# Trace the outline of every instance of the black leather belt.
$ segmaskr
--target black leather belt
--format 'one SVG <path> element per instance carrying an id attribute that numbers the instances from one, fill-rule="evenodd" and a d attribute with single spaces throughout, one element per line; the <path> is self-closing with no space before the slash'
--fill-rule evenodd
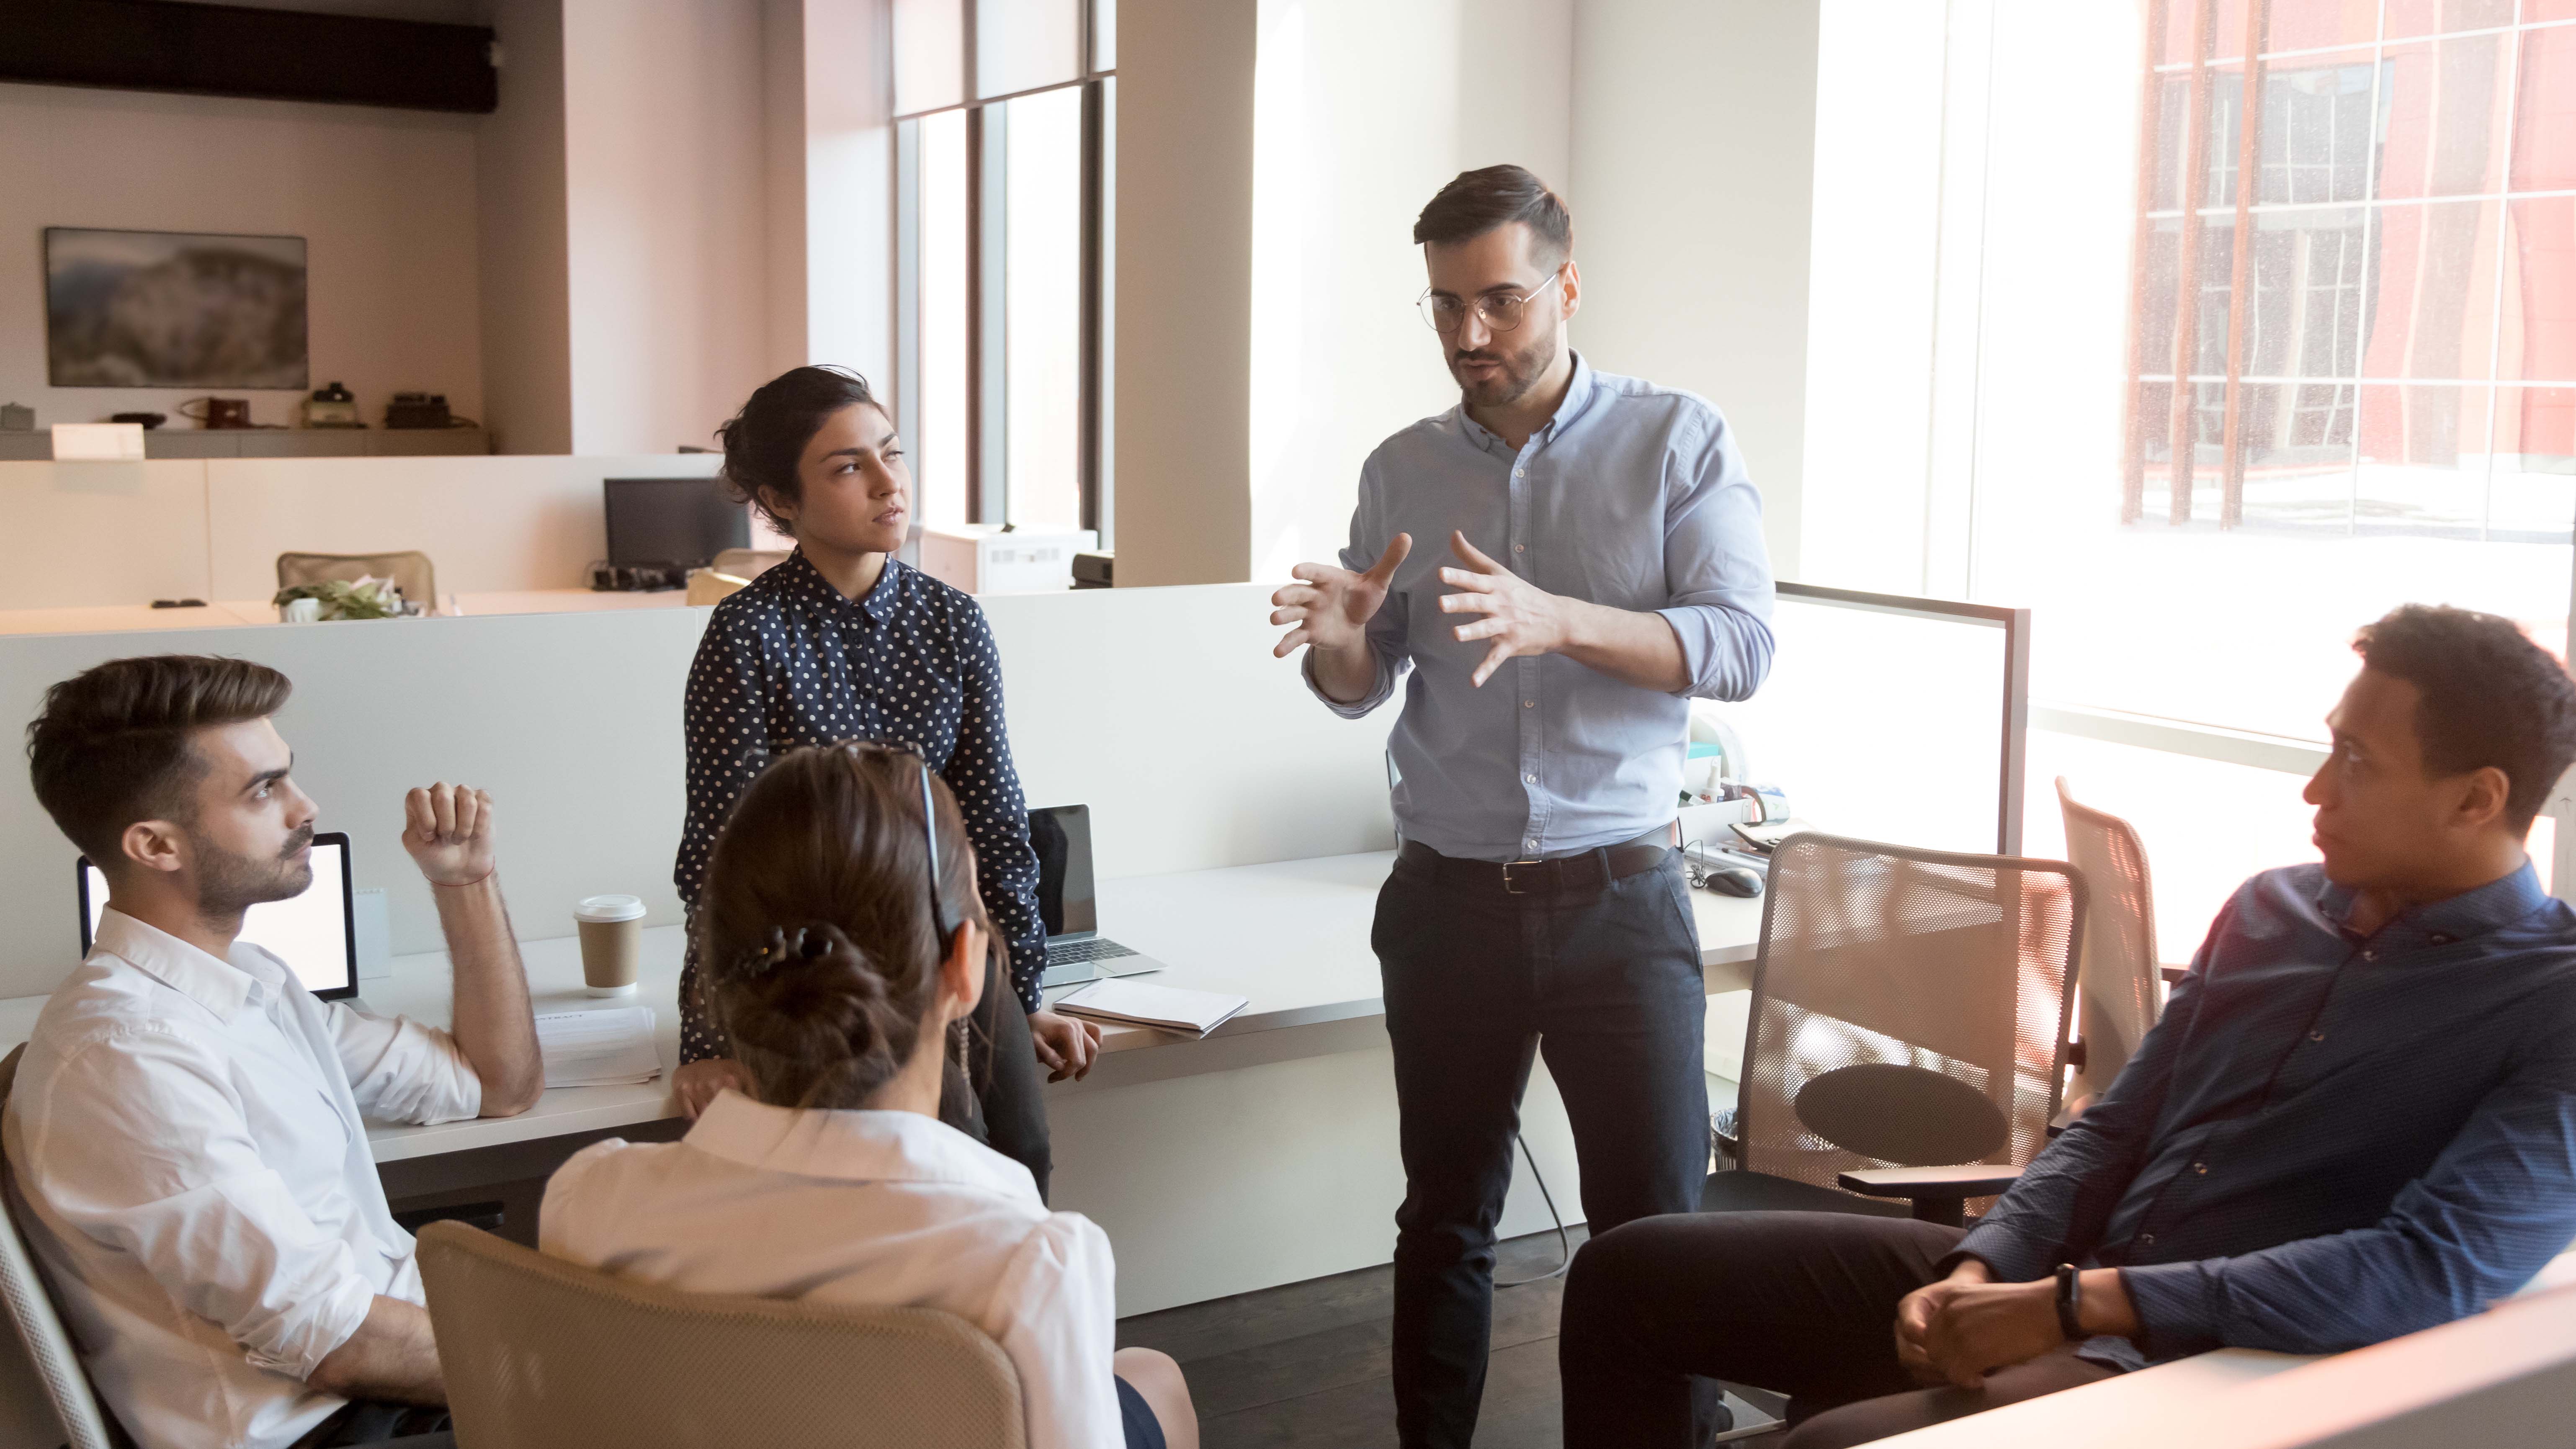
<path id="1" fill-rule="evenodd" d="M 1671 855 L 1669 826 L 1655 828 L 1629 841 L 1557 859 L 1499 863 L 1447 857 L 1414 840 L 1403 843 L 1400 859 L 1433 870 L 1439 878 L 1497 887 L 1507 894 L 1528 895 L 1572 891 L 1597 891 L 1611 882 L 1661 867 Z"/>

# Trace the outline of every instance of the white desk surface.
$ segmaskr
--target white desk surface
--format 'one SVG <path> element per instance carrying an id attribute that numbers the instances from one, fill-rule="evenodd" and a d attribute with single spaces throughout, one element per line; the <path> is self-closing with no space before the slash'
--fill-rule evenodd
<path id="1" fill-rule="evenodd" d="M 201 607 L 157 609 L 146 603 L 57 608 L 0 610 L 0 635 L 100 633 L 278 624 L 277 609 L 267 600 L 214 600 Z M 438 602 L 439 612 L 464 617 L 685 607 L 685 591 L 601 592 L 580 588 L 444 594 Z"/>
<path id="2" fill-rule="evenodd" d="M 1377 891 L 1393 857 L 1389 851 L 1100 882 L 1099 905 L 1103 933 L 1166 964 L 1151 980 L 1174 986 L 1247 996 L 1251 1004 L 1213 1035 L 1232 1036 L 1381 1015 L 1378 967 L 1368 941 Z M 665 1077 L 645 1084 L 552 1089 L 523 1115 L 423 1127 L 370 1125 L 372 1152 L 382 1162 L 653 1121 L 677 1115 L 666 1073 L 678 1063 L 677 986 L 682 956 L 682 930 L 674 926 L 645 930 L 639 991 L 625 998 L 591 998 L 582 985 L 576 936 L 521 942 L 537 1013 L 640 1004 L 654 1009 Z M 1762 902 L 1692 891 L 1707 990 L 1744 990 L 1759 939 Z M 361 981 L 361 998 L 373 1010 L 443 1026 L 450 1021 L 451 982 L 444 952 L 396 957 L 391 976 Z M 26 1039 L 45 997 L 0 999 L 0 1052 Z M 1161 1030 L 1103 1025 L 1104 1051 L 1140 1050 L 1190 1039 Z"/>

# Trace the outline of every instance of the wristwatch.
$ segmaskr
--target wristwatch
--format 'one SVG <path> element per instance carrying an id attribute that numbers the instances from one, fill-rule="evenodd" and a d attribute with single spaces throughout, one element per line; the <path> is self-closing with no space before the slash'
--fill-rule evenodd
<path id="1" fill-rule="evenodd" d="M 2055 1311 L 2065 1341 L 2079 1344 L 2087 1338 L 2080 1325 L 2081 1281 L 2080 1270 L 2070 1263 L 2061 1263 L 2055 1270 Z"/>

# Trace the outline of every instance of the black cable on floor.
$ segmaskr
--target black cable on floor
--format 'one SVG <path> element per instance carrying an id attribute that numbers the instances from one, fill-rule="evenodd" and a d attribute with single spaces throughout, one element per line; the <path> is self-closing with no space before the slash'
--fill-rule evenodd
<path id="1" fill-rule="evenodd" d="M 1549 1211 L 1560 1241 L 1561 1261 L 1552 1271 L 1531 1278 L 1495 1282 L 1494 1287 L 1498 1289 L 1517 1287 L 1545 1281 L 1562 1276 L 1570 1266 L 1572 1255 L 1569 1234 L 1525 1139 L 1516 1132 L 1515 1136 Z"/>

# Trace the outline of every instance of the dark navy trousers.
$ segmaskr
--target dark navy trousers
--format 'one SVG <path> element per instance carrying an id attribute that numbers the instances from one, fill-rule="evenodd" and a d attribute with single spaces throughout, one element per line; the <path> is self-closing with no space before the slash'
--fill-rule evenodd
<path id="1" fill-rule="evenodd" d="M 1509 893 L 1493 869 L 1416 852 L 1404 852 L 1380 894 L 1371 942 L 1379 958 L 1394 1063 L 1407 1194 L 1397 1217 L 1392 1367 L 1400 1440 L 1405 1446 L 1468 1446 L 1477 1420 L 1489 1349 L 1496 1230 L 1512 1175 L 1515 1129 L 1534 1054 L 1542 1051 L 1570 1117 L 1581 1175 L 1581 1210 L 1595 1236 L 1638 1217 L 1695 1210 L 1708 1168 L 1709 1130 L 1703 1055 L 1705 1001 L 1696 935 L 1678 856 L 1626 878 L 1545 893 Z"/>

